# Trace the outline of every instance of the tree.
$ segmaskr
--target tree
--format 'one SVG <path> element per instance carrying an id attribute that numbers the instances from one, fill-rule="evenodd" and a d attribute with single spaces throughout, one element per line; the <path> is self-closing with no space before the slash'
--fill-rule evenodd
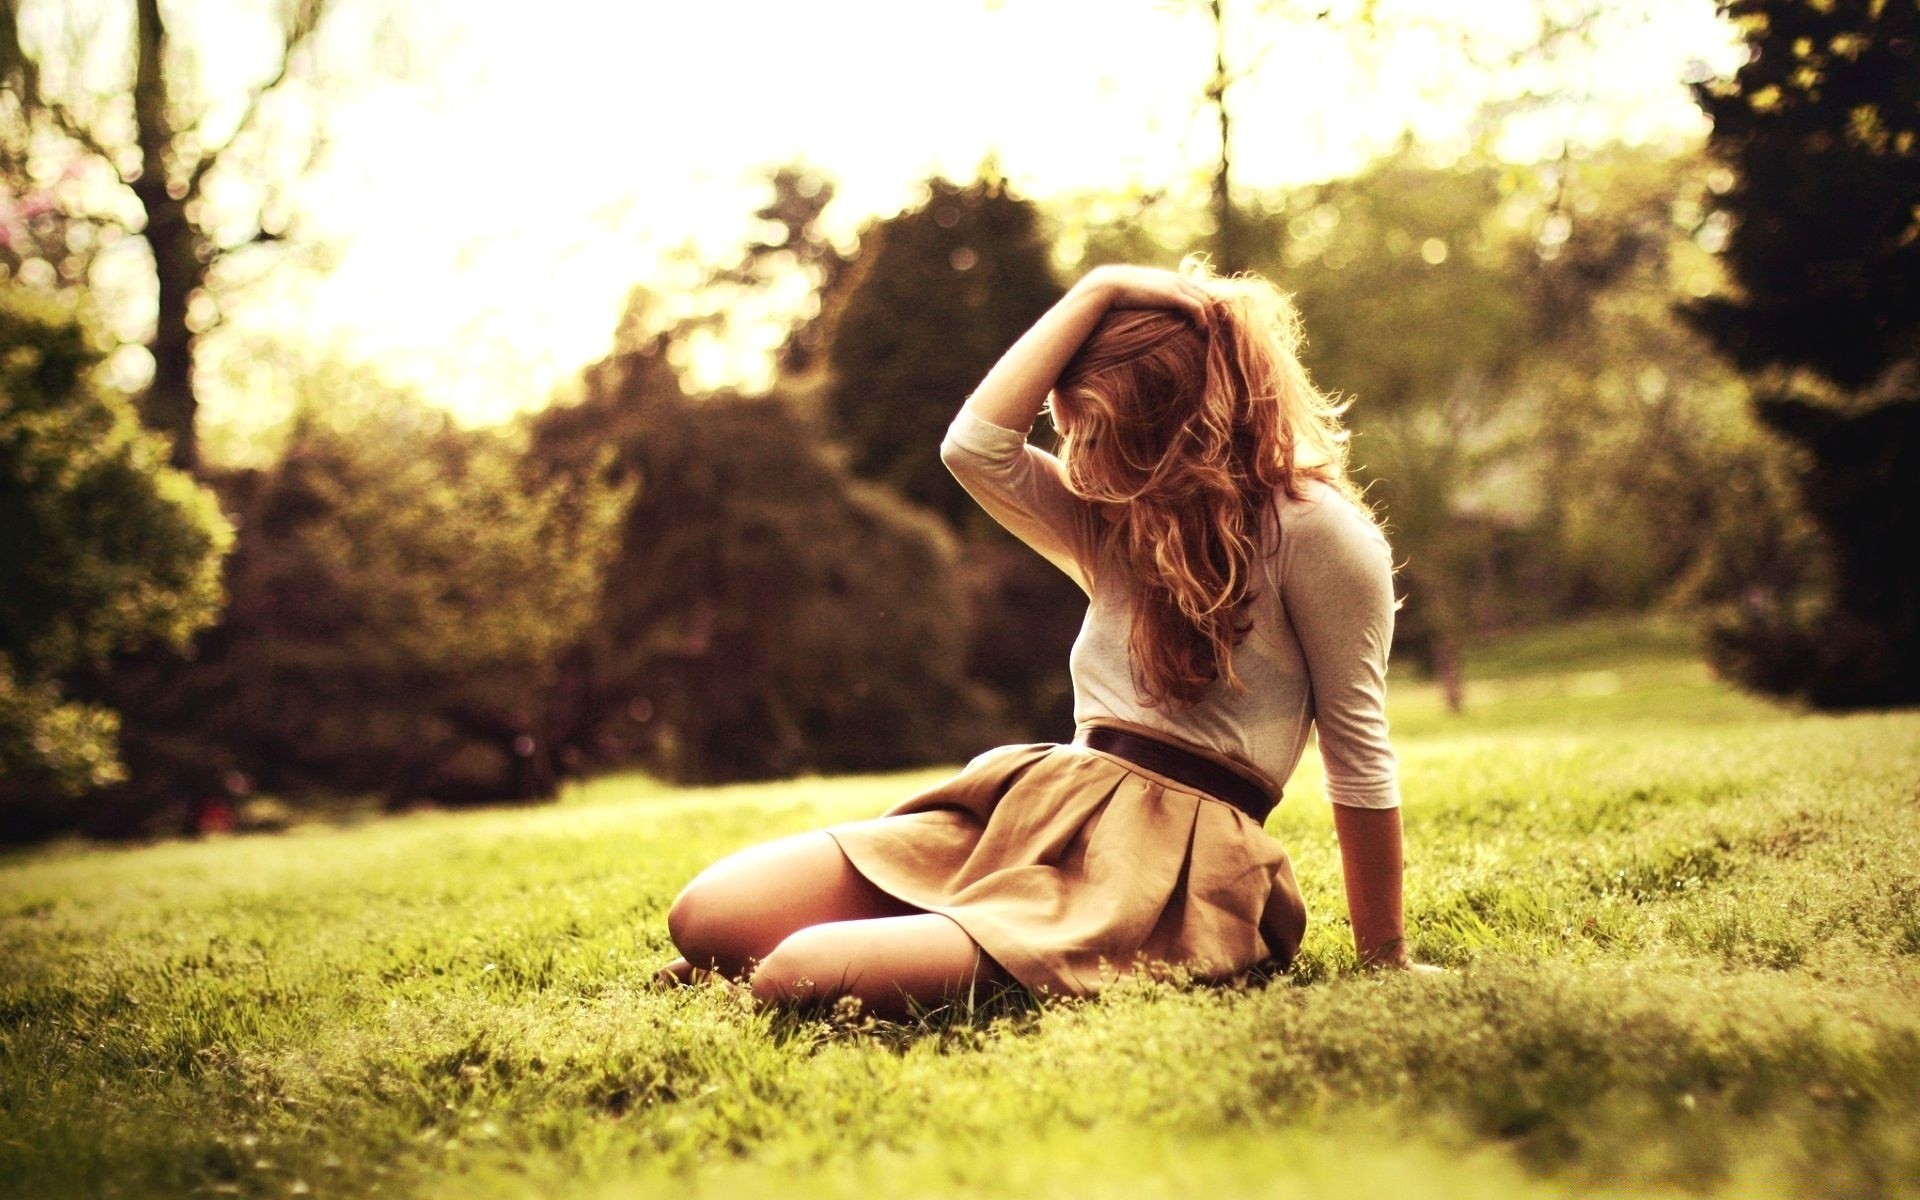
<path id="1" fill-rule="evenodd" d="M 619 509 L 617 487 L 563 488 L 527 478 L 517 441 L 502 431 L 464 431 L 417 401 L 347 367 L 334 364 L 325 383 L 335 402 L 299 411 L 281 455 L 266 468 L 209 472 L 241 532 L 225 578 L 230 601 L 221 623 L 203 632 L 185 656 L 153 652 L 124 656 L 85 685 L 126 712 L 122 741 L 132 777 L 98 797 L 94 832 L 121 833 L 197 819 L 195 810 L 233 803 L 258 790 L 295 804 L 335 795 L 470 802 L 550 797 L 565 769 L 553 708 L 568 649 L 591 617 Z"/>
<path id="2" fill-rule="evenodd" d="M 1505 497 L 1478 486 L 1510 452 L 1518 431 L 1505 388 L 1529 346 L 1528 312 L 1509 238 L 1497 219 L 1504 200 L 1502 172 L 1490 166 L 1436 167 L 1405 145 L 1354 177 L 1294 191 L 1269 221 L 1287 231 L 1266 240 L 1282 257 L 1256 259 L 1258 268 L 1287 284 L 1301 309 L 1308 338 L 1305 359 L 1319 384 L 1356 402 L 1348 420 L 1357 431 L 1353 466 L 1390 524 L 1407 598 L 1398 640 L 1423 660 L 1458 707 L 1464 643 L 1486 615 L 1488 575 L 1522 520 Z"/>
<path id="3" fill-rule="evenodd" d="M 179 11 L 163 15 L 160 0 L 134 0 L 130 36 L 121 44 L 107 20 L 111 7 L 53 3 L 51 7 L 0 1 L 0 177 L 16 187 L 37 178 L 97 176 L 109 181 L 113 201 L 101 204 L 90 187 L 42 189 L 73 222 L 141 237 L 150 251 L 156 317 L 149 342 L 154 370 L 140 407 L 145 423 L 170 439 L 172 464 L 191 470 L 199 461 L 195 427 L 194 348 L 196 338 L 221 323 L 220 299 L 250 257 L 286 246 L 293 234 L 281 175 L 261 165 L 270 158 L 316 160 L 323 145 L 312 131 L 273 117 L 277 102 L 300 79 L 313 77 L 317 36 L 328 18 L 329 0 L 283 0 L 277 7 L 277 53 L 240 99 L 210 93 L 194 39 L 174 36 Z M 105 95 L 87 92 L 81 59 L 103 46 L 120 46 L 119 79 Z"/>
<path id="4" fill-rule="evenodd" d="M 819 307 L 839 294 L 850 260 L 820 229 L 820 219 L 837 192 L 834 182 L 821 172 L 796 162 L 776 168 L 767 176 L 772 198 L 753 215 L 768 228 L 768 235 L 749 241 L 737 263 L 716 274 L 709 288 L 730 285 L 750 292 L 776 289 L 787 274 L 798 272 L 807 278 L 816 306 L 795 323 L 776 354 L 776 369 L 787 378 L 807 373 L 825 349 Z"/>
<path id="5" fill-rule="evenodd" d="M 1824 0 L 1722 0 L 1721 10 L 1742 28 L 1750 57 L 1731 79 L 1698 83 L 1694 96 L 1713 121 L 1708 150 L 1733 169 L 1735 182 L 1719 203 L 1730 224 L 1724 255 L 1735 291 L 1683 306 L 1682 313 L 1742 369 L 1761 373 L 1757 415 L 1802 456 L 1799 490 L 1828 547 L 1829 582 L 1809 595 L 1793 595 L 1756 582 L 1737 613 L 1715 635 L 1719 659 L 1734 675 L 1766 690 L 1802 695 L 1828 707 L 1908 703 L 1920 697 L 1920 564 L 1889 548 L 1910 542 L 1920 518 L 1920 139 L 1920 10 L 1912 4 L 1829 3 Z"/>
<path id="6" fill-rule="evenodd" d="M 33 834 L 68 819 L 75 796 L 124 776 L 115 741 L 120 716 L 110 707 L 73 700 L 64 683 L 68 673 L 116 651 L 157 639 L 179 643 L 213 619 L 221 602 L 220 565 L 232 532 L 209 493 L 164 463 L 165 447 L 141 429 L 126 399 L 90 386 L 88 376 L 100 357 L 77 324 L 51 304 L 9 291 L 0 292 L 0 839 Z"/>
<path id="7" fill-rule="evenodd" d="M 1731 79 L 1695 83 L 1692 92 L 1713 123 L 1707 149 L 1734 170 L 1734 182 L 1718 205 L 1732 220 L 1724 255 L 1739 292 L 1687 304 L 1684 314 L 1743 369 L 1803 367 L 1841 389 L 1865 390 L 1892 366 L 1913 361 L 1920 322 L 1920 14 L 1913 4 L 1824 3 L 1811 0 L 1722 0 L 1721 8 L 1744 31 L 1750 57 Z"/>
<path id="8" fill-rule="evenodd" d="M 1307 31 L 1336 35 L 1345 40 L 1349 67 L 1378 81 L 1380 71 L 1397 57 L 1387 52 L 1403 39 L 1416 39 L 1422 56 L 1431 60 L 1438 49 L 1446 55 L 1444 74 L 1452 87 L 1484 87 L 1474 131 L 1478 153 L 1485 155 L 1507 117 L 1552 105 L 1585 102 L 1573 81 L 1583 72 L 1564 70 L 1562 60 L 1594 52 L 1600 28 L 1609 20 L 1628 20 L 1653 1 L 1625 5 L 1617 0 L 1534 0 L 1521 11 L 1533 19 L 1527 35 L 1512 45 L 1513 22 L 1485 22 L 1474 9 L 1397 12 L 1384 21 L 1379 0 L 1264 0 L 1162 0 L 1176 14 L 1197 11 L 1207 19 L 1212 37 L 1212 67 L 1194 109 L 1211 108 L 1218 132 L 1213 159 L 1206 168 L 1213 228 L 1207 243 L 1215 269 L 1227 275 L 1283 254 L 1288 229 L 1266 222 L 1235 197 L 1236 135 L 1248 121 L 1287 117 L 1269 136 L 1291 137 L 1301 124 L 1286 113 L 1270 115 L 1235 102 L 1239 84 L 1256 80 L 1275 50 L 1298 54 Z M 1169 197 L 1163 187 L 1136 200 L 1143 211 Z M 1543 88 L 1541 80 L 1557 77 L 1567 82 Z"/>
<path id="9" fill-rule="evenodd" d="M 1067 578 L 1004 532 L 961 489 L 938 459 L 938 447 L 954 413 L 1003 352 L 1064 294 L 1053 273 L 1040 211 L 989 171 L 971 183 L 929 180 L 925 202 L 867 227 L 839 294 L 826 297 L 826 405 L 829 431 L 846 447 L 855 470 L 938 512 L 965 539 L 963 578 L 975 629 L 968 653 L 969 674 L 992 691 L 998 709 L 992 740 L 1023 740 L 1064 735 L 1071 722 L 1071 691 L 1065 663 L 1084 610 L 1084 598 Z M 1043 420 L 1035 437 L 1049 436 Z"/>
<path id="10" fill-rule="evenodd" d="M 1286 225 L 1285 258 L 1256 265 L 1294 290 L 1305 317 L 1307 361 L 1319 383 L 1354 400 L 1355 468 L 1389 523 L 1407 597 L 1398 635 L 1454 695 L 1475 633 L 1591 609 L 1641 607 L 1683 593 L 1697 600 L 1724 596 L 1721 568 L 1738 561 L 1780 578 L 1800 534 L 1779 501 L 1777 463 L 1742 410 L 1745 390 L 1671 315 L 1672 296 L 1713 264 L 1692 237 L 1709 240 L 1714 226 L 1699 209 L 1709 166 L 1695 156 L 1604 146 L 1541 170 L 1491 162 L 1436 166 L 1409 145 L 1354 177 L 1292 192 L 1270 218 Z"/>
<path id="11" fill-rule="evenodd" d="M 1013 194 L 992 174 L 966 185 L 932 179 L 925 202 L 870 227 L 863 233 L 854 284 L 830 336 L 827 406 L 830 433 L 849 449 L 853 469 L 940 513 L 958 528 L 979 518 L 974 506 L 938 460 L 937 448 L 954 413 L 1000 355 L 1064 293 L 1055 279 L 1035 206 Z"/>
<path id="12" fill-rule="evenodd" d="M 783 396 L 688 398 L 666 362 L 671 333 L 636 338 L 646 321 L 629 318 L 612 354 L 586 372 L 583 400 L 532 417 L 532 460 L 553 479 L 581 484 L 606 471 L 632 487 L 596 617 L 575 650 L 568 708 L 575 716 L 571 739 L 587 763 L 640 765 L 673 778 L 707 781 L 789 775 L 798 771 L 869 770 L 947 760 L 975 742 L 981 697 L 962 675 L 969 620 L 959 595 L 953 539 L 937 520 L 880 488 L 851 477 Z"/>

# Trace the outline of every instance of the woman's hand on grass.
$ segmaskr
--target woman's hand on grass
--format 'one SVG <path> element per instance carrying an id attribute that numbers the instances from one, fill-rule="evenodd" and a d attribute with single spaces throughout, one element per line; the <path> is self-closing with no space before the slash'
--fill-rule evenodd
<path id="1" fill-rule="evenodd" d="M 1371 954 L 1362 954 L 1359 962 L 1359 970 L 1371 972 L 1399 971 L 1419 975 L 1443 975 L 1452 973 L 1448 968 L 1413 960 L 1406 950 L 1403 938 L 1394 938 Z"/>
<path id="2" fill-rule="evenodd" d="M 1211 296 L 1198 283 L 1173 271 L 1140 266 L 1112 264 L 1096 267 L 1081 279 L 1077 287 L 1097 291 L 1111 308 L 1162 308 L 1184 313 L 1203 329 L 1209 326 Z"/>
<path id="3" fill-rule="evenodd" d="M 1414 975 L 1431 976 L 1452 974 L 1451 970 L 1438 965 L 1420 962 L 1404 957 L 1396 959 L 1375 959 L 1361 963 L 1360 967 L 1362 971 L 1381 973 L 1398 972 Z"/>

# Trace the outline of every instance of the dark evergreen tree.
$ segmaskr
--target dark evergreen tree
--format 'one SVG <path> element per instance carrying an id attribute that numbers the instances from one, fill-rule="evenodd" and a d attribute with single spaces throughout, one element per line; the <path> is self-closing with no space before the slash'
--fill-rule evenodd
<path id="1" fill-rule="evenodd" d="M 926 203 L 872 226 L 863 237 L 855 284 L 832 332 L 827 408 L 831 431 L 849 450 L 854 471 L 892 487 L 961 527 L 976 521 L 975 507 L 938 460 L 937 447 L 953 414 L 1003 352 L 1061 296 L 1034 205 L 1011 194 L 1000 181 L 990 178 L 963 185 L 940 179 L 930 181 Z"/>
<path id="2" fill-rule="evenodd" d="M 1722 0 L 1721 9 L 1744 29 L 1750 57 L 1732 79 L 1696 85 L 1696 98 L 1714 122 L 1708 148 L 1734 171 L 1735 182 L 1720 204 L 1732 222 L 1724 256 L 1738 291 L 1689 306 L 1685 315 L 1743 369 L 1769 372 L 1756 399 L 1760 419 L 1801 451 L 1801 496 L 1831 551 L 1824 594 L 1808 599 L 1757 587 L 1715 639 L 1721 663 L 1752 684 L 1835 707 L 1905 703 L 1920 699 L 1920 561 L 1900 550 L 1920 529 L 1920 176 L 1920 9 L 1910 0 Z"/>
<path id="3" fill-rule="evenodd" d="M 830 430 L 847 448 L 854 468 L 940 513 L 964 538 L 962 571 L 975 620 L 967 656 L 969 676 L 988 687 L 997 704 L 990 740 L 1034 740 L 1068 735 L 1072 703 L 1066 661 L 1086 601 L 1069 580 L 997 527 L 961 489 L 938 459 L 938 446 L 955 412 L 1001 354 L 1064 293 L 1054 275 L 1040 213 L 990 173 L 970 184 L 930 179 L 925 202 L 868 227 L 852 263 L 824 295 L 818 336 L 828 346 L 824 405 Z M 1035 436 L 1045 441 L 1051 434 L 1042 420 Z"/>

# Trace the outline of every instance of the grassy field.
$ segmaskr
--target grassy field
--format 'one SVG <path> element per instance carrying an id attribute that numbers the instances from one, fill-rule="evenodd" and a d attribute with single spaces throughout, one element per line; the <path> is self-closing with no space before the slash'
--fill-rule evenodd
<path id="1" fill-rule="evenodd" d="M 948 1011 L 912 1027 L 752 1013 L 716 989 L 650 990 L 650 971 L 669 955 L 663 914 L 677 889 L 707 861 L 754 840 L 877 812 L 942 772 L 687 791 L 618 776 L 575 789 L 557 806 L 301 828 L 283 835 L 114 849 L 60 846 L 0 860 L 0 1195 L 25 1197 L 147 1195 L 623 1196 L 627 1195 L 958 1196 L 1418 1195 L 1423 1196 L 1920 1195 L 1920 712 L 1814 717 L 1744 699 L 1712 682 L 1678 629 L 1638 624 L 1587 626 L 1485 649 L 1460 718 L 1419 685 L 1397 685 L 1394 719 L 1407 799 L 1409 917 L 1418 956 L 1458 968 L 1439 978 L 1356 976 L 1341 911 L 1331 820 L 1310 759 L 1269 827 L 1291 850 L 1315 920 L 1295 974 L 1245 991 L 1124 983 L 1098 1000 Z"/>

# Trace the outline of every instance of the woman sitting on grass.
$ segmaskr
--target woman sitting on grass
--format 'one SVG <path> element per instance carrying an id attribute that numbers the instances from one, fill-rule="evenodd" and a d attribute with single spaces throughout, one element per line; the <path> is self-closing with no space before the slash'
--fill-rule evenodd
<path id="1" fill-rule="evenodd" d="M 986 511 L 1079 584 L 1091 602 L 1070 659 L 1077 731 L 1072 743 L 1001 746 L 884 814 L 749 847 L 707 868 L 680 893 L 667 920 L 681 957 L 661 972 L 663 983 L 716 974 L 745 982 L 763 1002 L 829 1001 L 850 996 L 883 1017 L 923 1011 L 986 984 L 1022 985 L 1038 993 L 1090 995 L 1127 970 L 1177 967 L 1216 983 L 1286 966 L 1299 948 L 1307 914 L 1286 853 L 1262 828 L 1316 726 L 1335 815 L 1355 944 L 1362 964 L 1404 966 L 1400 801 L 1384 711 L 1384 682 L 1395 607 L 1389 546 L 1344 473 L 1346 445 L 1336 406 L 1315 389 L 1298 360 L 1299 316 L 1283 293 L 1257 277 L 1220 278 L 1189 264 L 1179 273 L 1125 265 L 1092 270 L 1004 354 L 959 411 L 940 450 L 944 462 Z M 1045 407 L 1060 435 L 1059 458 L 1027 443 L 1027 430 Z"/>

